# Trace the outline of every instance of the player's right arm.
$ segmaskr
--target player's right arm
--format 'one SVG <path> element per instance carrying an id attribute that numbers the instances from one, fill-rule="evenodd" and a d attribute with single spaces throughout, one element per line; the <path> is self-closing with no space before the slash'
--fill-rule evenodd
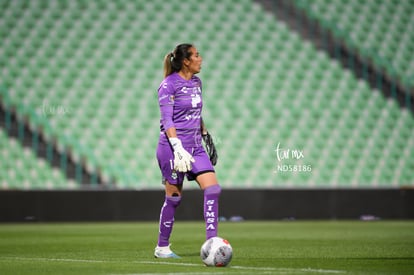
<path id="1" fill-rule="evenodd" d="M 171 127 L 169 128 L 165 131 L 165 132 L 168 138 L 177 138 L 176 128 L 175 127 Z"/>
<path id="2" fill-rule="evenodd" d="M 183 148 L 181 140 L 177 136 L 176 130 L 173 119 L 174 111 L 174 88 L 168 82 L 164 80 L 161 84 L 158 93 L 158 97 L 161 115 L 161 123 L 164 130 L 173 149 L 174 153 L 174 170 L 181 172 L 185 172 L 190 171 L 192 167 L 191 163 L 195 161 L 191 155 Z"/>

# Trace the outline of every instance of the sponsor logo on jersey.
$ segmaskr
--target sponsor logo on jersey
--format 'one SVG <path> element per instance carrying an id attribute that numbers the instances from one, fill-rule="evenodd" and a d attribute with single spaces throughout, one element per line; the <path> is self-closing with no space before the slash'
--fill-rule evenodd
<path id="1" fill-rule="evenodd" d="M 192 97 L 191 101 L 193 109 L 194 108 L 196 108 L 198 103 L 201 103 L 201 98 L 199 94 L 192 94 L 191 97 Z"/>

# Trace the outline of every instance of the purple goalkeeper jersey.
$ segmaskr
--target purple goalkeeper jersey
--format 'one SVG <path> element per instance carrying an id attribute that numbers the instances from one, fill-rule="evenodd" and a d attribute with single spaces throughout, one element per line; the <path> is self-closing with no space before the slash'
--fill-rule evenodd
<path id="1" fill-rule="evenodd" d="M 161 83 L 158 89 L 158 99 L 161 113 L 160 126 L 161 133 L 160 136 L 160 143 L 164 144 L 168 143 L 167 137 L 165 131 L 171 127 L 175 127 L 177 132 L 177 137 L 181 140 L 184 147 L 196 147 L 201 146 L 201 129 L 200 129 L 202 106 L 202 84 L 200 79 L 195 75 L 189 80 L 185 80 L 177 73 L 173 73 L 165 78 Z"/>

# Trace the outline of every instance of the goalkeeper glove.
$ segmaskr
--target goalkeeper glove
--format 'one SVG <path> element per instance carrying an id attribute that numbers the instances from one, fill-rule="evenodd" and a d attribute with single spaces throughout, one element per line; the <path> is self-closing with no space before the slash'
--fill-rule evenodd
<path id="1" fill-rule="evenodd" d="M 204 141 L 207 153 L 213 166 L 216 165 L 218 157 L 217 151 L 212 139 L 211 135 L 207 132 L 206 134 L 202 135 L 203 141 Z"/>
<path id="2" fill-rule="evenodd" d="M 178 171 L 179 172 L 187 172 L 191 170 L 192 169 L 192 165 L 191 163 L 195 162 L 194 158 L 191 155 L 191 154 L 186 151 L 183 147 L 180 139 L 173 137 L 174 138 L 169 138 L 170 143 L 173 148 L 174 152 L 174 170 Z"/>

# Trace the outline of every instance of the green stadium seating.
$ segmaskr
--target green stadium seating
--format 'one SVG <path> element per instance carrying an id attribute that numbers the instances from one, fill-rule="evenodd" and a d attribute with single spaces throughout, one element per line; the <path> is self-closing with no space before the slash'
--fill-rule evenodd
<path id="1" fill-rule="evenodd" d="M 304 9 L 312 18 L 316 19 L 326 28 L 331 30 L 339 37 L 345 40 L 348 47 L 355 48 L 365 57 L 373 61 L 375 65 L 385 70 L 389 76 L 394 77 L 408 88 L 414 88 L 414 34 L 413 30 L 414 22 L 414 2 L 410 0 L 394 1 L 383 0 L 373 1 L 366 0 L 362 1 L 340 1 L 322 0 L 318 1 L 296 0 L 293 2 L 300 8 Z"/>
<path id="2" fill-rule="evenodd" d="M 61 152 L 70 147 L 73 159 L 86 158 L 88 170 L 99 171 L 105 181 L 115 181 L 117 187 L 138 189 L 161 188 L 161 176 L 154 156 L 159 132 L 159 115 L 156 92 L 162 77 L 162 62 L 164 55 L 180 42 L 194 42 L 204 58 L 202 73 L 205 106 L 204 119 L 217 144 L 219 155 L 217 174 L 222 187 L 263 188 L 395 187 L 413 185 L 414 121 L 412 114 L 370 87 L 309 43 L 305 41 L 253 1 L 226 2 L 172 1 L 45 1 L 35 0 L 30 2 L 8 1 L 0 11 L 1 39 L 0 53 L 7 57 L 1 61 L 0 85 L 7 87 L 8 101 L 6 107 L 19 106 L 19 115 L 26 114 L 33 129 L 43 128 L 42 135 L 51 140 L 56 137 Z M 46 163 L 31 156 L 27 164 L 21 160 L 24 153 L 20 152 L 3 161 L 9 172 L 2 177 L 3 188 L 49 188 L 80 187 L 71 181 L 67 183 L 62 174 L 49 167 Z M 372 30 L 361 20 L 357 31 L 347 22 L 358 18 L 359 4 L 354 1 L 349 5 L 333 2 L 319 4 L 314 1 L 310 10 L 314 16 L 323 16 L 325 21 L 346 9 L 340 17 L 346 31 L 357 33 L 356 38 L 365 38 L 364 32 Z M 378 10 L 370 5 L 365 14 L 377 12 L 397 29 L 404 30 L 412 21 L 400 7 L 394 9 L 404 15 L 401 23 L 395 23 L 395 17 L 388 16 L 384 8 Z M 304 158 L 278 161 L 275 150 L 279 142 L 284 149 L 304 151 Z M 407 58 L 395 57 L 395 66 L 403 69 L 399 74 L 409 78 L 410 65 L 403 65 Z M 296 167 L 310 167 L 311 171 L 277 171 L 278 164 Z M 359 42 L 375 46 L 386 38 L 372 34 L 373 42 Z M 20 162 L 26 172 L 13 174 Z M 177 10 L 190 15 L 181 18 L 174 15 Z M 388 24 L 380 24 L 377 28 L 390 30 Z M 384 57 L 396 52 L 383 49 Z M 196 184 L 188 184 L 188 188 L 197 188 Z M 396 40 L 393 33 L 387 41 Z M 12 143 L 3 135 L 4 142 Z M 412 7 L 402 1 L 408 10 Z M 411 56 L 409 50 L 402 56 Z"/>
<path id="3" fill-rule="evenodd" d="M 13 138 L 9 138 L 5 132 L 0 128 L 0 144 L 2 145 L 0 148 L 0 167 L 2 167 L 2 171 L 0 174 L 0 189 L 56 189 L 65 188 L 63 189 L 79 188 L 79 184 L 73 180 L 68 180 L 59 169 L 50 167 L 48 163 L 44 160 L 40 160 L 36 157 L 31 149 L 22 147 L 18 141 Z"/>

